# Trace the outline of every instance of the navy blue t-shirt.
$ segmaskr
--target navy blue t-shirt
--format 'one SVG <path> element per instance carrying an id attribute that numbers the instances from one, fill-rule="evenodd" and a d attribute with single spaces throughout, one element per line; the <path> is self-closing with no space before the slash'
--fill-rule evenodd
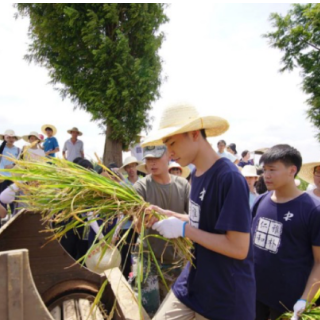
<path id="1" fill-rule="evenodd" d="M 191 309 L 209 319 L 220 320 L 253 320 L 255 316 L 255 285 L 253 265 L 252 246 L 251 242 L 247 258 L 243 260 L 234 259 L 209 250 L 195 242 L 195 251 L 194 268 L 187 264 L 173 287 L 173 292 L 179 300 Z M 248 201 L 249 195 L 248 187 L 245 179 L 234 165 L 227 158 L 221 158 L 206 172 L 197 178 L 193 173 L 189 207 L 189 218 L 192 226 L 211 233 L 224 234 L 228 231 L 234 231 L 250 233 L 252 220 Z"/>
<path id="2" fill-rule="evenodd" d="M 258 204 L 252 228 L 253 236 L 255 269 L 257 286 L 257 300 L 274 309 L 285 312 L 287 310 L 281 305 L 284 304 L 288 310 L 292 310 L 295 303 L 302 295 L 306 286 L 308 278 L 314 263 L 312 246 L 320 246 L 320 203 L 305 193 L 294 199 L 285 203 L 276 203 L 271 200 L 272 191 L 263 196 Z"/>

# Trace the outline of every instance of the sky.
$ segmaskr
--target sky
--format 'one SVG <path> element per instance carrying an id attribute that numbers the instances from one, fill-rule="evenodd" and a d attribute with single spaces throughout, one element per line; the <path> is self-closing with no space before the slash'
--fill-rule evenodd
<path id="1" fill-rule="evenodd" d="M 194 104 L 200 112 L 222 117 L 228 120 L 231 128 L 224 134 L 209 140 L 215 148 L 218 140 L 223 139 L 230 143 L 236 143 L 238 152 L 272 146 L 279 143 L 287 143 L 295 147 L 301 152 L 304 162 L 320 161 L 320 148 L 315 136 L 317 131 L 306 117 L 307 97 L 301 90 L 302 79 L 299 75 L 299 70 L 289 73 L 279 73 L 281 54 L 277 49 L 270 48 L 267 40 L 261 36 L 272 29 L 269 19 L 270 13 L 275 12 L 285 14 L 290 8 L 290 4 L 228 4 L 184 2 L 171 4 L 166 11 L 170 21 L 162 27 L 166 38 L 159 53 L 163 61 L 163 77 L 167 79 L 160 88 L 161 98 L 153 104 L 153 109 L 150 114 L 154 118 L 153 129 L 157 129 L 162 110 L 166 105 L 182 101 Z M 57 137 L 61 150 L 64 143 L 70 136 L 66 131 L 75 126 L 85 134 L 80 138 L 84 143 L 86 158 L 94 159 L 94 152 L 102 157 L 105 137 L 96 123 L 91 121 L 91 115 L 82 110 L 76 109 L 69 99 L 62 100 L 59 94 L 52 86 L 46 69 L 37 65 L 27 63 L 23 58 L 30 42 L 27 34 L 29 22 L 27 18 L 14 19 L 15 8 L 10 3 L 0 2 L 0 37 L 1 41 L 0 54 L 0 135 L 7 129 L 14 129 L 17 135 L 26 135 L 33 131 L 40 132 L 42 124 L 54 124 L 58 130 Z M 26 142 L 18 140 L 17 145 L 22 146 Z"/>

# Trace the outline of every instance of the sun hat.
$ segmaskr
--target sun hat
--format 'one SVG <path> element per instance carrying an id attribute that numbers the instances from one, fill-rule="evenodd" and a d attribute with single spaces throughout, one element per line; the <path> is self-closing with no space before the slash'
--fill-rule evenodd
<path id="1" fill-rule="evenodd" d="M 256 167 L 252 165 L 248 165 L 244 166 L 241 172 L 244 177 L 259 177 L 257 173 Z"/>
<path id="2" fill-rule="evenodd" d="M 261 148 L 256 150 L 255 149 L 254 154 L 260 155 L 263 155 L 264 153 L 270 149 L 271 148 Z"/>
<path id="3" fill-rule="evenodd" d="M 14 137 L 17 139 L 15 140 L 20 140 L 21 138 L 21 137 L 16 135 L 14 131 L 14 130 L 9 129 L 5 131 L 5 133 L 0 135 L 0 140 L 4 140 L 5 136 Z"/>
<path id="4" fill-rule="evenodd" d="M 34 136 L 39 140 L 40 140 L 41 143 L 43 140 L 37 132 L 33 131 L 31 132 L 30 133 L 30 134 L 22 136 L 22 139 L 27 142 L 29 142 L 29 138 L 30 136 Z"/>
<path id="5" fill-rule="evenodd" d="M 72 132 L 72 131 L 77 132 L 79 136 L 82 136 L 84 134 L 80 131 L 79 131 L 77 127 L 73 127 L 73 128 L 67 131 L 70 135 Z"/>
<path id="6" fill-rule="evenodd" d="M 57 130 L 55 127 L 55 126 L 48 124 L 43 125 L 41 128 L 41 130 L 45 135 L 46 133 L 45 129 L 48 128 L 52 129 L 53 133 L 53 137 L 55 134 L 56 136 Z"/>
<path id="7" fill-rule="evenodd" d="M 169 164 L 168 171 L 170 172 L 171 169 L 175 168 L 179 168 L 182 172 L 181 177 L 186 178 L 189 176 L 190 172 L 191 172 L 189 167 L 181 167 L 181 165 L 176 162 L 170 162 Z"/>
<path id="8" fill-rule="evenodd" d="M 130 156 L 126 158 L 123 164 L 119 169 L 120 172 L 124 173 L 125 171 L 125 167 L 130 164 L 134 163 L 138 163 L 136 164 L 138 165 L 142 164 L 142 162 L 137 160 L 136 157 L 132 156 Z"/>
<path id="9" fill-rule="evenodd" d="M 166 151 L 167 149 L 165 145 L 161 144 L 162 145 L 152 146 L 148 146 L 144 148 L 143 149 L 143 159 L 150 158 L 161 158 Z"/>
<path id="10" fill-rule="evenodd" d="M 141 172 L 147 175 L 148 174 L 149 174 L 147 170 L 146 165 L 147 164 L 143 163 L 137 166 L 137 171 Z"/>
<path id="11" fill-rule="evenodd" d="M 219 117 L 207 115 L 200 115 L 194 106 L 186 103 L 180 103 L 178 104 L 171 105 L 164 109 L 161 117 L 158 131 L 146 138 L 142 144 L 143 147 L 163 144 L 163 139 L 173 135 L 187 132 L 197 130 L 205 129 L 206 135 L 209 137 L 218 136 L 228 130 L 230 124 L 224 119 Z"/>
<path id="12" fill-rule="evenodd" d="M 298 174 L 299 177 L 310 184 L 314 184 L 314 168 L 318 166 L 320 166 L 320 162 L 311 162 L 313 163 L 309 163 L 303 164 Z"/>

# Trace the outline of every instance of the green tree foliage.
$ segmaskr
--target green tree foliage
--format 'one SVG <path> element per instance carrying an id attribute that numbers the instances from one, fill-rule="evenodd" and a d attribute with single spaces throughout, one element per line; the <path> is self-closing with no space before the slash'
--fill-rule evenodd
<path id="1" fill-rule="evenodd" d="M 290 71 L 297 67 L 300 67 L 303 80 L 302 85 L 304 92 L 308 94 L 308 98 L 307 102 L 309 106 L 308 111 L 308 117 L 315 126 L 320 130 L 320 4 L 294 4 L 289 12 L 284 17 L 276 13 L 271 14 L 272 26 L 277 30 L 263 35 L 269 39 L 271 46 L 279 49 L 284 52 L 282 59 L 283 66 L 280 70 L 281 72 Z M 316 136 L 320 142 L 320 131 Z"/>
<path id="2" fill-rule="evenodd" d="M 163 42 L 164 36 L 159 30 L 160 25 L 168 21 L 164 12 L 165 4 L 112 4 L 87 3 L 83 4 L 16 4 L 18 11 L 17 16 L 30 16 L 29 36 L 32 40 L 26 58 L 29 62 L 33 61 L 47 68 L 53 84 L 63 97 L 69 97 L 74 103 L 76 108 L 84 109 L 92 114 L 92 119 L 98 122 L 107 134 L 104 155 L 104 163 L 114 161 L 121 163 L 121 154 L 122 148 L 126 149 L 143 129 L 148 129 L 150 125 L 148 112 L 151 108 L 151 103 L 159 97 L 159 87 L 161 83 L 161 60 L 158 54 L 158 50 Z"/>

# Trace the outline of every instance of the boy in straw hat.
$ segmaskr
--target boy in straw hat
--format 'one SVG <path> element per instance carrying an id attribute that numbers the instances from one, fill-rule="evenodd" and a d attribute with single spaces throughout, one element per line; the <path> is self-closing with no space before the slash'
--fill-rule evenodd
<path id="1" fill-rule="evenodd" d="M 320 162 L 314 162 L 312 163 L 307 163 L 302 165 L 299 175 L 300 178 L 309 183 L 309 185 L 313 185 L 316 187 L 306 191 L 307 193 L 315 199 L 319 201 L 320 201 Z"/>
<path id="2" fill-rule="evenodd" d="M 253 212 L 255 216 L 252 227 L 254 247 L 254 255 L 257 289 L 256 320 L 276 319 L 288 309 L 294 311 L 293 319 L 297 320 L 305 308 L 307 300 L 311 300 L 319 288 L 319 284 L 313 286 L 320 278 L 320 203 L 298 189 L 295 184 L 295 178 L 301 168 L 302 160 L 300 152 L 286 144 L 272 147 L 262 155 L 259 163 L 263 165 L 265 184 L 270 192 L 259 197 L 254 205 Z"/>
<path id="3" fill-rule="evenodd" d="M 136 157 L 132 156 L 130 156 L 126 158 L 123 164 L 119 169 L 120 173 L 124 173 L 125 171 L 128 175 L 128 178 L 124 178 L 126 179 L 124 180 L 127 184 L 132 185 L 139 180 L 138 172 L 137 171 L 137 167 L 142 164 L 142 162 L 137 160 Z"/>
<path id="4" fill-rule="evenodd" d="M 71 138 L 66 141 L 63 148 L 63 157 L 67 160 L 71 162 L 75 161 L 73 160 L 79 157 L 84 158 L 84 148 L 83 141 L 79 140 L 77 136 L 82 136 L 82 132 L 79 131 L 78 128 L 74 127 L 73 128 L 67 131 L 70 135 L 71 133 Z"/>
<path id="5" fill-rule="evenodd" d="M 0 135 L 0 140 L 5 140 L 6 144 L 4 148 L 2 153 L 2 157 L 0 157 L 0 169 L 9 169 L 13 168 L 14 164 L 11 160 L 10 160 L 5 157 L 15 158 L 19 158 L 20 152 L 20 148 L 14 146 L 14 143 L 20 139 L 21 137 L 17 136 L 14 131 L 9 129 L 5 131 L 5 133 Z M 12 181 L 8 180 L 4 180 L 4 181 L 0 183 L 0 194 L 9 186 L 13 183 Z M 11 175 L 10 172 L 0 172 L 0 182 L 1 180 L 1 175 L 6 177 L 4 178 L 8 179 Z M 14 204 L 12 203 L 11 202 L 10 207 L 12 214 L 14 211 Z M 2 205 L 6 208 L 8 208 L 6 204 L 2 203 Z"/>
<path id="6" fill-rule="evenodd" d="M 47 137 L 44 142 L 43 144 L 43 148 L 47 157 L 54 157 L 56 156 L 55 153 L 60 151 L 59 146 L 57 139 L 53 136 L 55 136 L 57 132 L 57 130 L 54 126 L 49 124 L 44 124 L 41 129 L 44 135 L 48 136 Z"/>
<path id="7" fill-rule="evenodd" d="M 176 215 L 153 224 L 152 228 L 167 238 L 187 237 L 194 241 L 195 247 L 193 265 L 187 264 L 153 319 L 208 319 L 231 320 L 253 320 L 255 315 L 255 284 L 253 266 L 252 247 L 250 239 L 251 215 L 248 200 L 249 196 L 247 183 L 235 165 L 226 158 L 220 158 L 207 141 L 205 136 L 218 136 L 227 130 L 229 126 L 227 121 L 221 118 L 213 116 L 201 116 L 193 106 L 185 104 L 179 104 L 165 108 L 160 123 L 160 128 L 153 137 L 149 137 L 144 141 L 144 146 L 163 143 L 167 146 L 170 157 L 184 167 L 191 163 L 196 166 L 191 178 L 192 182 L 189 205 L 189 223 L 185 222 Z M 164 210 L 158 210 L 159 214 Z"/>

